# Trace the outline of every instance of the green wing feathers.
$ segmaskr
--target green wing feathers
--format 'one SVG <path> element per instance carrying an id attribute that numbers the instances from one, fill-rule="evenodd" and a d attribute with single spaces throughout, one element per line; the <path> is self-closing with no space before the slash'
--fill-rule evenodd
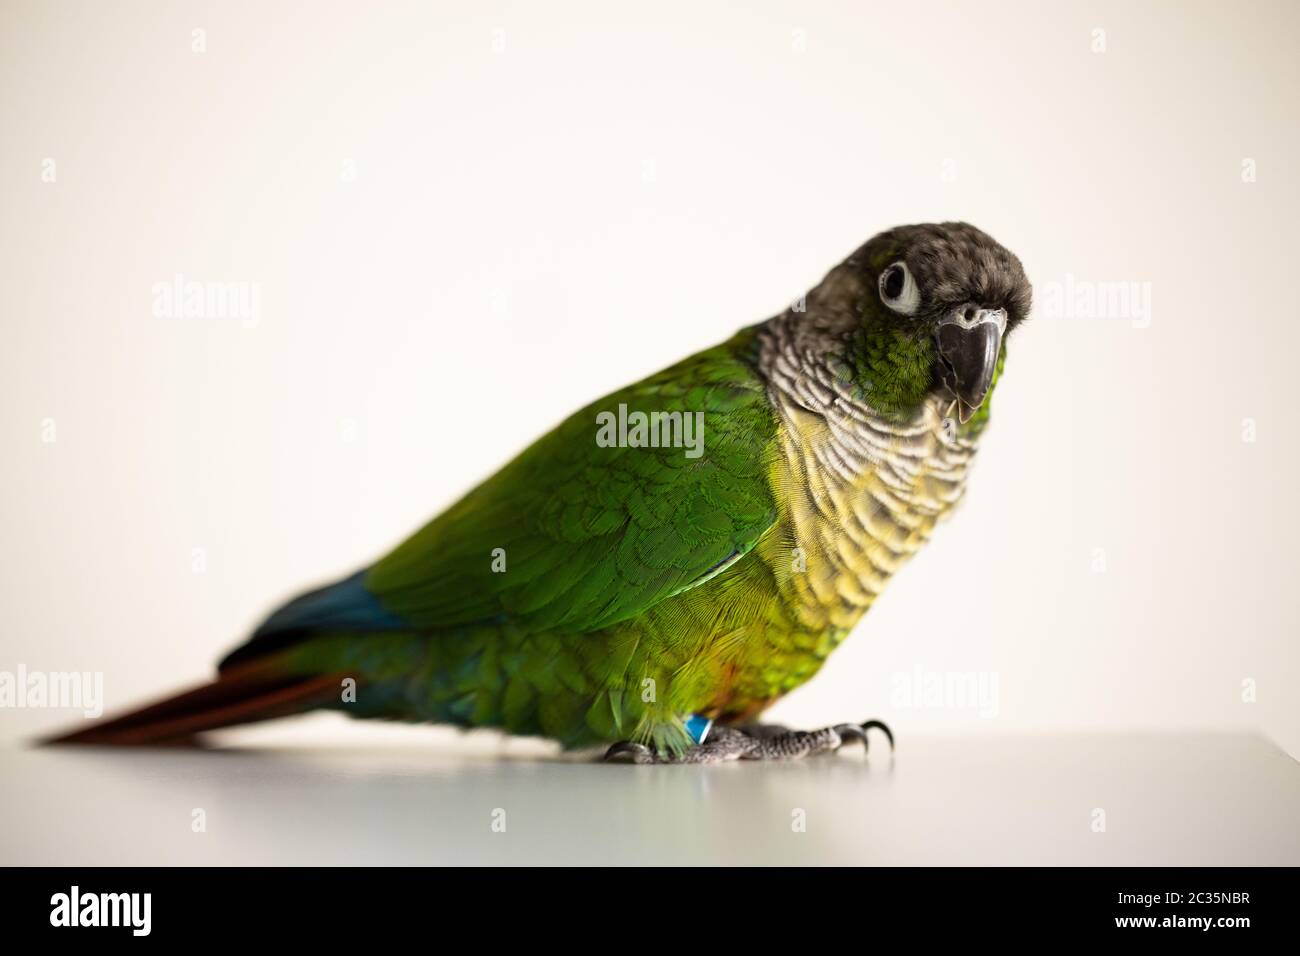
<path id="1" fill-rule="evenodd" d="M 730 342 L 697 355 L 581 409 L 377 563 L 366 577 L 366 587 L 388 608 L 424 631 L 507 621 L 528 631 L 588 632 L 629 619 L 707 577 L 728 562 L 748 552 L 777 517 L 767 476 L 774 451 L 775 422 L 761 384 L 741 356 L 745 333 Z M 703 452 L 692 459 L 683 447 L 601 447 L 597 442 L 599 412 L 617 413 L 621 404 L 631 412 L 702 413 Z"/>

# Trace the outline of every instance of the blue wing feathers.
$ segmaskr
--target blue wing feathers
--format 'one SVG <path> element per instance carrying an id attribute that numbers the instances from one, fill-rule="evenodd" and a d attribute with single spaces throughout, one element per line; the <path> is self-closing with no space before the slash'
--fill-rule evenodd
<path id="1" fill-rule="evenodd" d="M 383 606 L 364 585 L 365 569 L 339 582 L 297 597 L 275 611 L 258 627 L 253 636 L 254 640 L 286 631 L 321 630 L 367 631 L 400 629 L 408 626 L 406 622 Z"/>
<path id="2" fill-rule="evenodd" d="M 290 601 L 275 611 L 258 627 L 249 640 L 226 656 L 217 666 L 220 671 L 291 645 L 310 633 L 334 631 L 374 632 L 407 629 L 409 624 L 383 606 L 365 586 L 364 581 L 368 568 L 334 584 L 306 593 Z"/>

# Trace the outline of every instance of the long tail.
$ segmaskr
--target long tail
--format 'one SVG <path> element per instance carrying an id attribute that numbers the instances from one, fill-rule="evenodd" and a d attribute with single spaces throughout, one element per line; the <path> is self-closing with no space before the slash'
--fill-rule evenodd
<path id="1" fill-rule="evenodd" d="M 88 726 L 42 740 L 41 744 L 148 745 L 170 745 L 188 743 L 195 734 L 205 731 L 296 714 L 338 701 L 343 675 L 289 676 L 279 673 L 264 659 L 224 669 L 214 681 L 108 720 L 96 721 Z"/>

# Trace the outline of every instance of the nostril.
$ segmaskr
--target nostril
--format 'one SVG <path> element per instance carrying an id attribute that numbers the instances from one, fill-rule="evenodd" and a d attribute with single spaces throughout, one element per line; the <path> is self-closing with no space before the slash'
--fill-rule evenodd
<path id="1" fill-rule="evenodd" d="M 963 315 L 965 320 L 969 322 L 974 320 L 976 313 L 974 306 L 967 306 L 964 310 Z"/>

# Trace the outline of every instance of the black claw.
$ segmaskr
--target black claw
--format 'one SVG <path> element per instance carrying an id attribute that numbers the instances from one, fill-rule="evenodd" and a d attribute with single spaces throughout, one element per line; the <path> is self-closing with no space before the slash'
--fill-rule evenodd
<path id="1" fill-rule="evenodd" d="M 861 741 L 865 753 L 869 747 L 867 735 L 863 728 L 852 724 L 841 724 L 833 728 L 841 739 L 840 748 L 852 741 Z"/>
<path id="2" fill-rule="evenodd" d="M 621 741 L 612 745 L 606 752 L 603 758 L 605 762 L 612 762 L 621 761 L 621 758 L 631 758 L 631 762 L 639 764 L 654 762 L 654 754 L 649 747 L 642 744 L 630 741 Z"/>
<path id="3" fill-rule="evenodd" d="M 883 732 L 888 740 L 892 754 L 895 749 L 895 744 L 894 737 L 891 730 L 885 723 L 877 720 L 869 720 L 859 726 L 864 735 L 864 742 L 866 732 L 872 729 L 877 729 Z"/>

